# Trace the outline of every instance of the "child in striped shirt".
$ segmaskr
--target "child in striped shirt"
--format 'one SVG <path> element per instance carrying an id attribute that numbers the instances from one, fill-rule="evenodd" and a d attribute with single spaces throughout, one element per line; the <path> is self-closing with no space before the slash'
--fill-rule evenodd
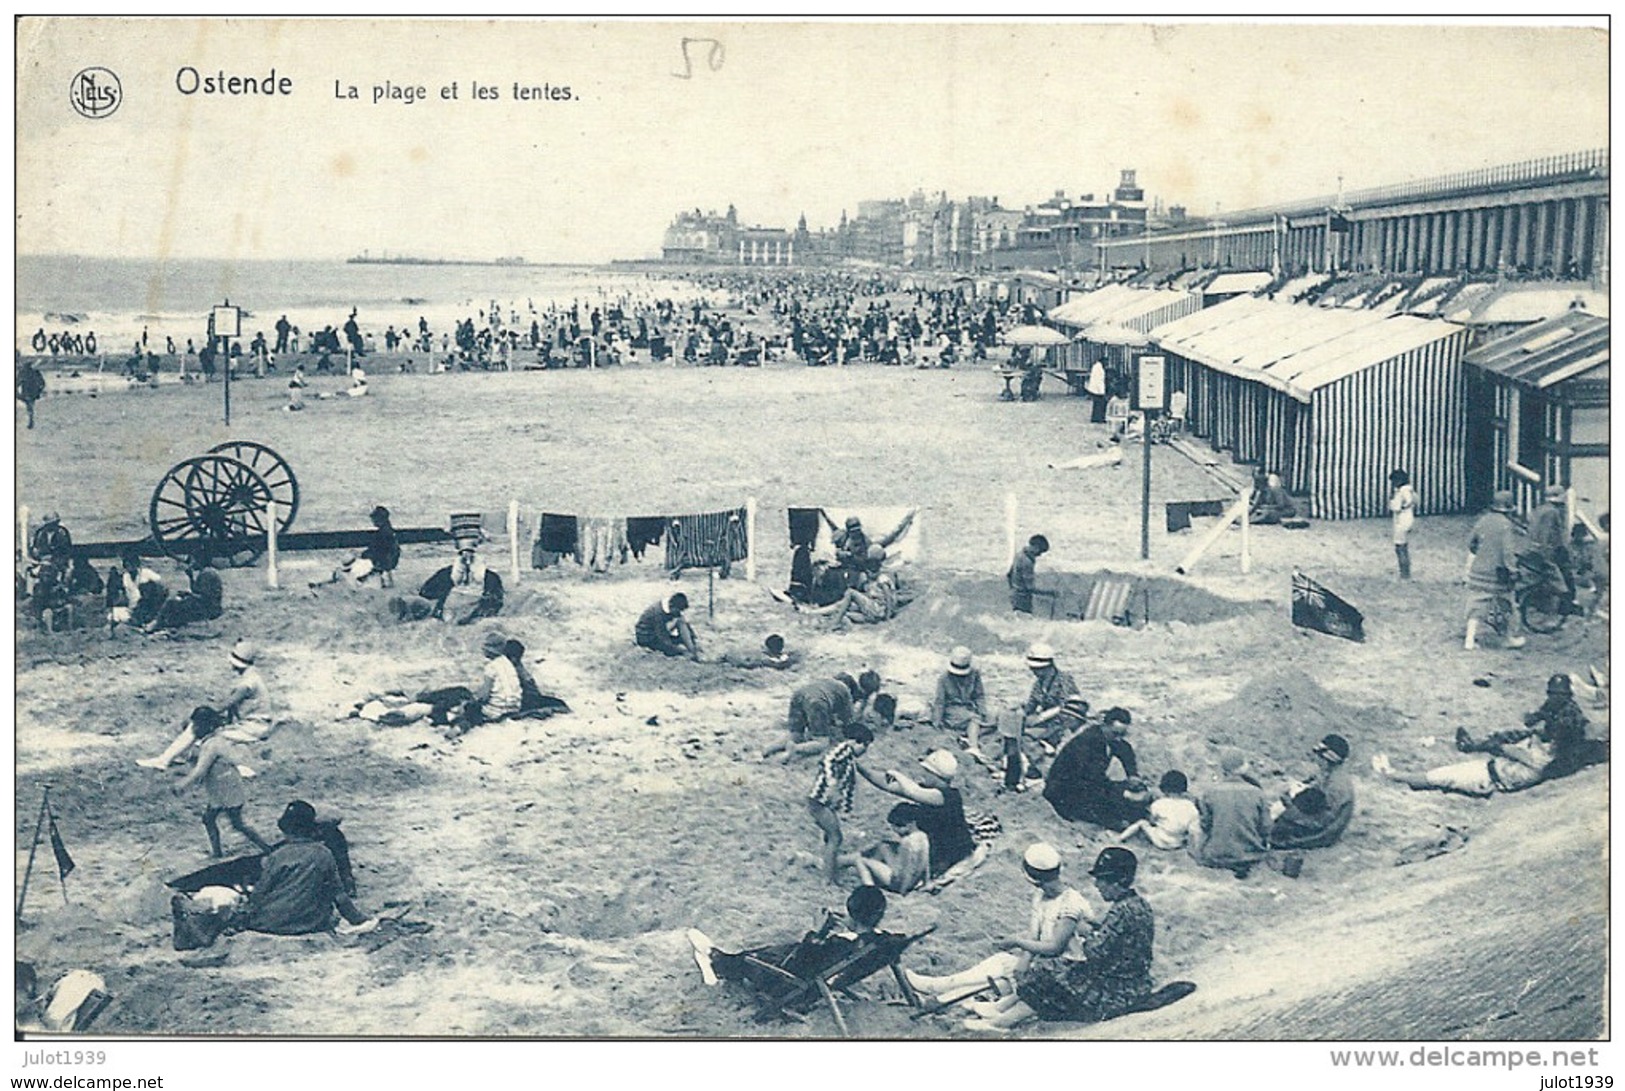
<path id="1" fill-rule="evenodd" d="M 823 851 L 822 868 L 826 881 L 836 883 L 837 861 L 843 838 L 838 812 L 851 810 L 857 775 L 861 773 L 873 783 L 876 777 L 860 765 L 859 760 L 873 740 L 872 730 L 863 723 L 850 723 L 843 728 L 843 740 L 826 750 L 821 760 L 819 772 L 807 802 L 808 811 L 823 834 Z"/>

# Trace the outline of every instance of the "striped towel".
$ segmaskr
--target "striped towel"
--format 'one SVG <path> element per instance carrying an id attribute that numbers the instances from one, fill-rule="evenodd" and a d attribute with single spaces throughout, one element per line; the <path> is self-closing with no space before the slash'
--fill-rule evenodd
<path id="1" fill-rule="evenodd" d="M 1108 620 L 1116 624 L 1126 624 L 1133 584 L 1130 580 L 1102 579 L 1096 581 L 1091 590 L 1087 605 L 1082 616 L 1082 620 Z"/>

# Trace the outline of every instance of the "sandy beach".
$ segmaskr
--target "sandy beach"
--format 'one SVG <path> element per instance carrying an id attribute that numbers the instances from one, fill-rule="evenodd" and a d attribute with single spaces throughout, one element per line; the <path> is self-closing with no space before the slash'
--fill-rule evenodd
<path id="1" fill-rule="evenodd" d="M 1219 746 L 1248 749 L 1271 785 L 1298 775 L 1310 745 L 1331 730 L 1351 740 L 1360 810 L 1342 844 L 1312 854 L 1296 882 L 1264 869 L 1245 881 L 1145 848 L 1139 888 L 1157 913 L 1156 979 L 1196 981 L 1197 994 L 1168 1009 L 1095 1027 L 1042 1025 L 1028 1036 L 1182 1039 L 1593 1038 L 1604 1034 L 1607 768 L 1486 802 L 1406 790 L 1369 773 L 1376 750 L 1413 769 L 1447 760 L 1455 727 L 1506 728 L 1540 702 L 1548 674 L 1607 662 L 1606 623 L 1582 619 L 1515 652 L 1460 647 L 1465 516 L 1422 518 L 1412 538 L 1417 580 L 1398 582 L 1384 520 L 1253 530 L 1248 574 L 1233 531 L 1184 579 L 1172 572 L 1197 532 L 1164 533 L 1161 502 L 1226 495 L 1207 472 L 1168 448 L 1155 449 L 1150 561 L 1139 560 L 1139 446 L 1115 469 L 1049 470 L 1105 442 L 1081 398 L 1002 404 L 989 369 L 644 368 L 406 376 L 373 367 L 371 397 L 317 401 L 291 414 L 279 381 L 234 383 L 234 425 L 222 426 L 217 385 L 47 396 L 35 431 L 18 431 L 18 500 L 58 510 L 79 541 L 143 536 L 148 495 L 167 467 L 230 437 L 267 443 L 288 459 L 301 484 L 298 530 L 361 529 L 372 504 L 389 505 L 398 527 L 444 526 L 450 511 L 486 512 L 487 557 L 506 572 L 503 511 L 643 514 L 758 504 L 758 581 L 717 579 L 712 613 L 704 574 L 683 577 L 705 653 L 750 652 L 775 631 L 804 657 L 791 673 L 662 660 L 631 646 L 635 614 L 674 586 L 657 563 L 524 571 L 500 618 L 470 627 L 392 623 L 379 590 L 305 592 L 341 555 L 288 554 L 277 592 L 259 568 L 225 571 L 226 616 L 170 639 L 20 631 L 17 655 L 17 877 L 44 781 L 77 864 L 64 903 L 48 865 L 38 868 L 17 950 L 49 975 L 80 965 L 104 974 L 115 997 L 96 1028 L 117 1034 L 827 1037 L 836 1029 L 823 1012 L 803 1024 L 755 1024 L 736 995 L 702 985 L 683 932 L 696 925 L 725 946 L 796 937 L 845 896 L 796 860 L 818 844 L 802 805 L 815 767 L 760 762 L 795 685 L 842 670 L 877 669 L 905 712 L 923 710 L 952 645 L 973 648 L 995 706 L 1025 698 L 1025 646 L 1046 639 L 1095 707 L 1129 707 L 1142 770 L 1184 769 L 1195 786 L 1216 775 Z M 226 649 L 239 636 L 256 640 L 285 727 L 257 750 L 246 818 L 264 832 L 296 796 L 344 813 L 364 909 L 403 903 L 434 929 L 371 951 L 333 938 L 232 937 L 223 967 L 186 969 L 172 948 L 165 880 L 202 864 L 207 846 L 191 800 L 171 797 L 165 777 L 133 763 L 164 743 L 191 707 L 227 687 Z M 922 594 L 891 623 L 841 633 L 770 598 L 788 576 L 787 506 L 919 506 Z M 1004 795 L 981 771 L 966 777 L 967 807 L 998 814 L 1005 830 L 983 868 L 939 894 L 894 899 L 887 926 L 936 929 L 906 959 L 926 972 L 961 968 L 1026 919 L 1020 852 L 1036 838 L 1058 845 L 1075 885 L 1109 834 L 1060 820 L 1036 794 Z M 540 684 L 570 701 L 571 716 L 481 727 L 453 745 L 425 725 L 388 729 L 345 716 L 366 695 L 473 680 L 488 630 L 522 639 Z M 1145 579 L 1151 619 L 1142 629 L 1011 614 L 1004 589 L 1006 496 L 1014 495 L 1020 533 L 1050 537 L 1040 579 L 1078 589 L 1104 571 Z M 1357 645 L 1289 625 L 1289 576 L 1298 566 L 1365 611 L 1367 642 Z M 874 978 L 851 1020 L 865 1037 L 956 1037 L 957 1018 L 911 1019 Z M 868 764 L 905 770 L 946 739 L 921 725 L 877 738 Z M 860 784 L 847 838 L 859 846 L 881 830 L 891 798 Z M 397 584 L 410 590 L 449 559 L 444 547 L 408 546 Z M 1466 837 L 1454 852 L 1396 867 L 1405 850 L 1450 828 Z"/>

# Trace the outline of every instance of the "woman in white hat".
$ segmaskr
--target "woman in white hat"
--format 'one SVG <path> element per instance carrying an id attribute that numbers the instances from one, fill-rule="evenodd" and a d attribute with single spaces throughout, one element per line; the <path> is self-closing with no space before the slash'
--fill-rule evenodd
<path id="1" fill-rule="evenodd" d="M 975 851 L 975 839 L 966 820 L 961 793 L 954 783 L 958 770 L 958 761 L 950 751 L 939 748 L 920 760 L 921 771 L 915 780 L 896 770 L 888 770 L 877 787 L 915 803 L 919 806 L 918 825 L 930 842 L 930 876 L 935 879 Z"/>
<path id="2" fill-rule="evenodd" d="M 931 709 L 933 724 L 940 730 L 951 731 L 968 737 L 974 726 L 979 727 L 988 723 L 985 689 L 980 671 L 974 666 L 971 649 L 962 645 L 951 650 L 946 671 L 939 679 Z"/>
<path id="3" fill-rule="evenodd" d="M 251 743 L 263 741 L 276 729 L 269 710 L 270 700 L 265 679 L 255 664 L 258 656 L 257 647 L 247 639 L 240 639 L 232 648 L 229 660 L 236 677 L 233 687 L 223 700 L 216 706 L 229 726 L 222 729 L 221 736 L 234 742 Z M 189 721 L 162 754 L 155 758 L 139 759 L 136 764 L 146 768 L 164 769 L 178 759 L 197 741 Z M 255 775 L 245 766 L 238 766 L 245 776 Z"/>
<path id="4" fill-rule="evenodd" d="M 1030 846 L 1024 854 L 1022 868 L 1029 883 L 1036 887 L 1028 929 L 1001 942 L 1001 950 L 964 971 L 939 977 L 903 971 L 914 990 L 934 996 L 937 1003 L 944 1005 L 967 999 L 991 986 L 1002 997 L 1014 994 L 1017 977 L 1037 959 L 1083 957 L 1076 935 L 1081 925 L 1095 917 L 1083 895 L 1061 881 L 1062 860 L 1058 851 L 1048 843 L 1038 842 Z"/>

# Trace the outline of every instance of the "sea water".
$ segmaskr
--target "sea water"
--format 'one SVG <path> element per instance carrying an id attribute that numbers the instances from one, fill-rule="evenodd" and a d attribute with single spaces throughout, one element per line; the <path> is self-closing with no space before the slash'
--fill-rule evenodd
<path id="1" fill-rule="evenodd" d="M 340 261 L 239 261 L 184 259 L 156 261 L 21 254 L 16 260 L 16 347 L 27 354 L 34 332 L 95 334 L 101 355 L 127 357 L 145 328 L 149 352 L 164 353 L 166 335 L 184 352 L 188 339 L 201 349 L 206 342 L 210 308 L 227 302 L 243 309 L 242 342 L 245 352 L 257 331 L 274 347 L 276 321 L 283 315 L 301 331 L 301 346 L 309 345 L 310 334 L 330 325 L 340 331 L 353 309 L 359 326 L 382 350 L 387 327 L 416 336 L 420 317 L 427 320 L 438 352 L 441 333 L 452 333 L 456 322 L 469 317 L 482 327 L 481 313 L 497 306 L 505 326 L 516 326 L 524 336 L 535 319 L 547 334 L 546 310 L 580 305 L 585 326 L 591 309 L 613 303 L 634 305 L 668 299 L 681 303 L 698 298 L 716 299 L 691 284 L 653 272 L 594 266 L 353 264 Z"/>

